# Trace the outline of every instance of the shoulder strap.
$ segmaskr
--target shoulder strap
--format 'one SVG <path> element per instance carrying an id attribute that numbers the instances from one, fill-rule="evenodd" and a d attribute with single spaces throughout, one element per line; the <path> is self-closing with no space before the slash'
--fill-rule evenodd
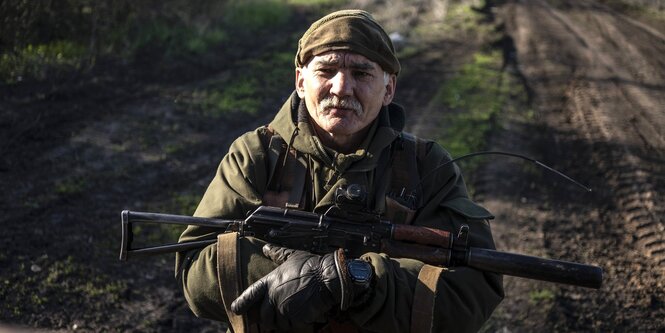
<path id="1" fill-rule="evenodd" d="M 283 185 L 285 181 L 290 186 L 288 200 L 285 204 L 285 207 L 291 209 L 303 209 L 305 206 L 304 198 L 303 194 L 305 193 L 305 183 L 308 172 L 307 167 L 307 163 L 302 160 L 298 157 L 298 153 L 295 149 L 291 149 L 286 157 L 286 162 L 284 170 L 288 175 L 288 177 L 282 177 Z"/>
<path id="2" fill-rule="evenodd" d="M 379 162 L 374 177 L 375 188 L 374 201 L 374 211 L 382 213 L 394 223 L 405 224 L 410 224 L 422 204 L 422 188 L 420 182 L 422 163 L 428 150 L 429 142 L 407 133 L 401 133 L 390 146 L 384 149 L 379 158 Z"/>
<path id="3" fill-rule="evenodd" d="M 286 144 L 280 135 L 273 131 L 269 141 L 268 148 L 268 166 L 270 171 L 268 182 L 268 189 L 271 190 L 276 189 L 279 185 L 276 178 L 278 163 L 280 161 L 283 159 L 283 155 L 286 149 Z"/>
<path id="4" fill-rule="evenodd" d="M 390 190 L 387 194 L 391 197 L 399 202 L 403 205 L 412 209 L 417 209 L 421 204 L 422 189 L 420 185 L 420 162 L 424 159 L 427 149 L 425 141 L 411 134 L 403 132 L 392 144 L 397 146 L 394 148 L 391 160 L 392 168 L 391 173 Z"/>
<path id="5" fill-rule="evenodd" d="M 289 149 L 285 141 L 278 133 L 268 126 L 266 126 L 266 133 L 270 140 L 264 138 L 264 142 L 268 142 L 267 147 L 268 158 L 269 178 L 267 188 L 267 192 L 264 196 L 264 200 L 268 205 L 288 208 L 293 209 L 300 209 L 304 208 L 304 204 L 303 195 L 305 191 L 305 184 L 307 173 L 307 164 L 298 156 L 298 152 L 294 149 Z"/>

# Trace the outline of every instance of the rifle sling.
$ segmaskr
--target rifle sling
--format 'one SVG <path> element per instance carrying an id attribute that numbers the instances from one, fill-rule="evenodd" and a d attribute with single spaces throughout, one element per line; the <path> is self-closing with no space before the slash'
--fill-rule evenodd
<path id="1" fill-rule="evenodd" d="M 234 232 L 230 233 L 225 233 L 218 235 L 217 252 L 217 271 L 221 295 L 225 309 L 234 333 L 255 333 L 259 331 L 255 324 L 250 324 L 246 316 L 236 315 L 231 310 L 231 304 L 240 294 L 243 289 L 240 268 L 240 258 L 238 254 L 238 234 Z"/>
<path id="2" fill-rule="evenodd" d="M 445 268 L 428 265 L 424 265 L 420 271 L 414 294 L 412 314 L 411 315 L 411 327 L 410 332 L 417 333 L 432 332 L 433 328 L 434 309 L 437 290 L 438 281 L 441 274 Z"/>

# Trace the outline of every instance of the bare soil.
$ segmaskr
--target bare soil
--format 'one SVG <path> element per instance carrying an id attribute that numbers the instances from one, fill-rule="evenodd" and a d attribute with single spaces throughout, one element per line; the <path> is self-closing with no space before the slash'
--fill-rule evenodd
<path id="1" fill-rule="evenodd" d="M 543 1 L 508 2 L 499 8 L 498 17 L 505 22 L 506 33 L 513 39 L 517 67 L 533 94 L 534 122 L 507 119 L 506 130 L 497 132 L 490 140 L 493 148 L 523 151 L 587 184 L 594 192 L 586 193 L 549 175 L 541 174 L 525 177 L 513 171 L 521 169 L 497 163 L 488 165 L 482 200 L 498 216 L 494 226 L 498 248 L 599 265 L 604 269 L 604 285 L 598 291 L 505 278 L 507 298 L 495 313 L 487 329 L 517 332 L 548 331 L 664 331 L 665 305 L 665 216 L 663 208 L 665 163 L 665 62 L 660 55 L 665 51 L 665 38 L 658 27 L 650 26 L 593 1 L 561 1 L 550 3 Z"/>
<path id="2" fill-rule="evenodd" d="M 396 1 L 389 7 L 381 1 L 357 1 L 347 6 L 368 8 L 390 31 L 400 31 L 417 51 L 404 59 L 396 98 L 409 112 L 409 130 L 426 137 L 437 136 L 443 111 L 436 99 L 437 89 L 478 51 L 496 46 L 504 49 L 505 68 L 524 83 L 530 102 L 522 113 L 501 114 L 487 140 L 488 149 L 523 153 L 561 171 L 594 189 L 587 193 L 548 172 L 514 159 L 491 158 L 466 179 L 475 187 L 475 198 L 497 215 L 492 224 L 498 250 L 508 251 L 598 265 L 604 269 L 604 283 L 600 291 L 509 277 L 504 278 L 506 297 L 482 330 L 487 332 L 586 331 L 636 331 L 665 332 L 665 254 L 665 153 L 665 24 L 652 16 L 621 12 L 619 7 L 595 1 L 503 1 L 474 9 L 485 16 L 478 24 L 491 26 L 492 36 L 462 28 L 437 35 L 425 33 L 443 25 L 451 1 Z M 47 331 L 209 332 L 223 330 L 224 325 L 192 316 L 173 276 L 171 256 L 122 263 L 117 260 L 120 238 L 119 213 L 122 209 L 153 210 L 173 209 L 174 197 L 200 196 L 233 138 L 268 121 L 292 88 L 289 81 L 267 100 L 258 115 L 236 114 L 213 119 L 177 105 L 177 98 L 194 87 L 239 74 L 241 52 L 236 60 L 212 72 L 201 71 L 159 80 L 135 74 L 104 73 L 53 84 L 35 84 L 4 87 L 0 93 L 0 225 L 3 231 L 0 246 L 0 331 L 19 328 Z M 290 31 L 303 28 L 313 17 L 306 11 L 298 11 Z M 154 237 L 160 243 L 168 234 Z"/>

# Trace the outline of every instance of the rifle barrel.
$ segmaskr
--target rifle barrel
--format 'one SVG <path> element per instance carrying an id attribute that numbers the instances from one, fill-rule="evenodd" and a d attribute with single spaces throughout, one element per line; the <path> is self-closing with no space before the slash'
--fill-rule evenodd
<path id="1" fill-rule="evenodd" d="M 574 285 L 598 289 L 602 286 L 602 270 L 600 267 L 572 262 L 541 258 L 532 256 L 503 252 L 487 249 L 471 247 L 469 248 L 467 265 L 476 269 L 508 275 L 540 280 Z"/>

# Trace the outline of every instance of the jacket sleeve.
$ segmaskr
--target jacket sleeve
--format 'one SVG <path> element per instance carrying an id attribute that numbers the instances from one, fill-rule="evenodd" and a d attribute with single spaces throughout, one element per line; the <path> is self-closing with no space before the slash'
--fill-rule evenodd
<path id="1" fill-rule="evenodd" d="M 502 279 L 500 275 L 482 272 L 469 267 L 456 267 L 449 269 L 444 269 L 437 282 L 434 305 L 431 327 L 433 332 L 477 332 L 503 298 Z M 384 254 L 368 253 L 362 257 L 373 265 L 375 272 L 373 294 L 368 304 L 364 304 L 362 308 L 349 311 L 351 319 L 365 330 L 376 332 L 407 332 L 411 326 L 411 313 L 414 304 L 421 301 L 413 299 L 420 270 L 424 267 L 424 263 L 416 260 L 391 258 Z M 427 200 L 418 212 L 414 221 L 415 225 L 433 227 L 454 232 L 464 223 L 468 224 L 470 229 L 469 246 L 495 249 L 488 220 L 491 216 L 484 208 L 474 203 L 469 199 L 465 184 L 458 167 L 452 164 L 437 172 L 432 179 L 424 182 L 423 197 Z M 424 174 L 450 159 L 448 153 L 439 146 L 435 144 L 426 156 L 423 168 Z"/>
<path id="2" fill-rule="evenodd" d="M 262 203 L 259 193 L 264 193 L 267 175 L 264 150 L 258 133 L 260 129 L 241 136 L 231 146 L 228 153 L 223 158 L 194 215 L 201 217 L 214 217 L 230 219 L 241 219 Z M 202 249 L 176 254 L 176 278 L 181 282 L 185 297 L 191 309 L 197 316 L 222 321 L 228 321 L 221 297 L 217 272 L 217 244 L 212 244 Z M 246 264 L 241 268 L 245 272 L 251 271 L 247 265 L 250 263 L 260 269 L 251 269 L 252 274 L 242 274 L 248 280 L 244 282 L 246 286 L 274 268 L 274 264 L 263 256 L 261 250 L 262 242 L 252 239 L 242 239 L 239 251 L 244 258 L 240 261 Z M 181 235 L 179 242 L 217 238 L 219 230 L 205 227 L 189 226 Z"/>

